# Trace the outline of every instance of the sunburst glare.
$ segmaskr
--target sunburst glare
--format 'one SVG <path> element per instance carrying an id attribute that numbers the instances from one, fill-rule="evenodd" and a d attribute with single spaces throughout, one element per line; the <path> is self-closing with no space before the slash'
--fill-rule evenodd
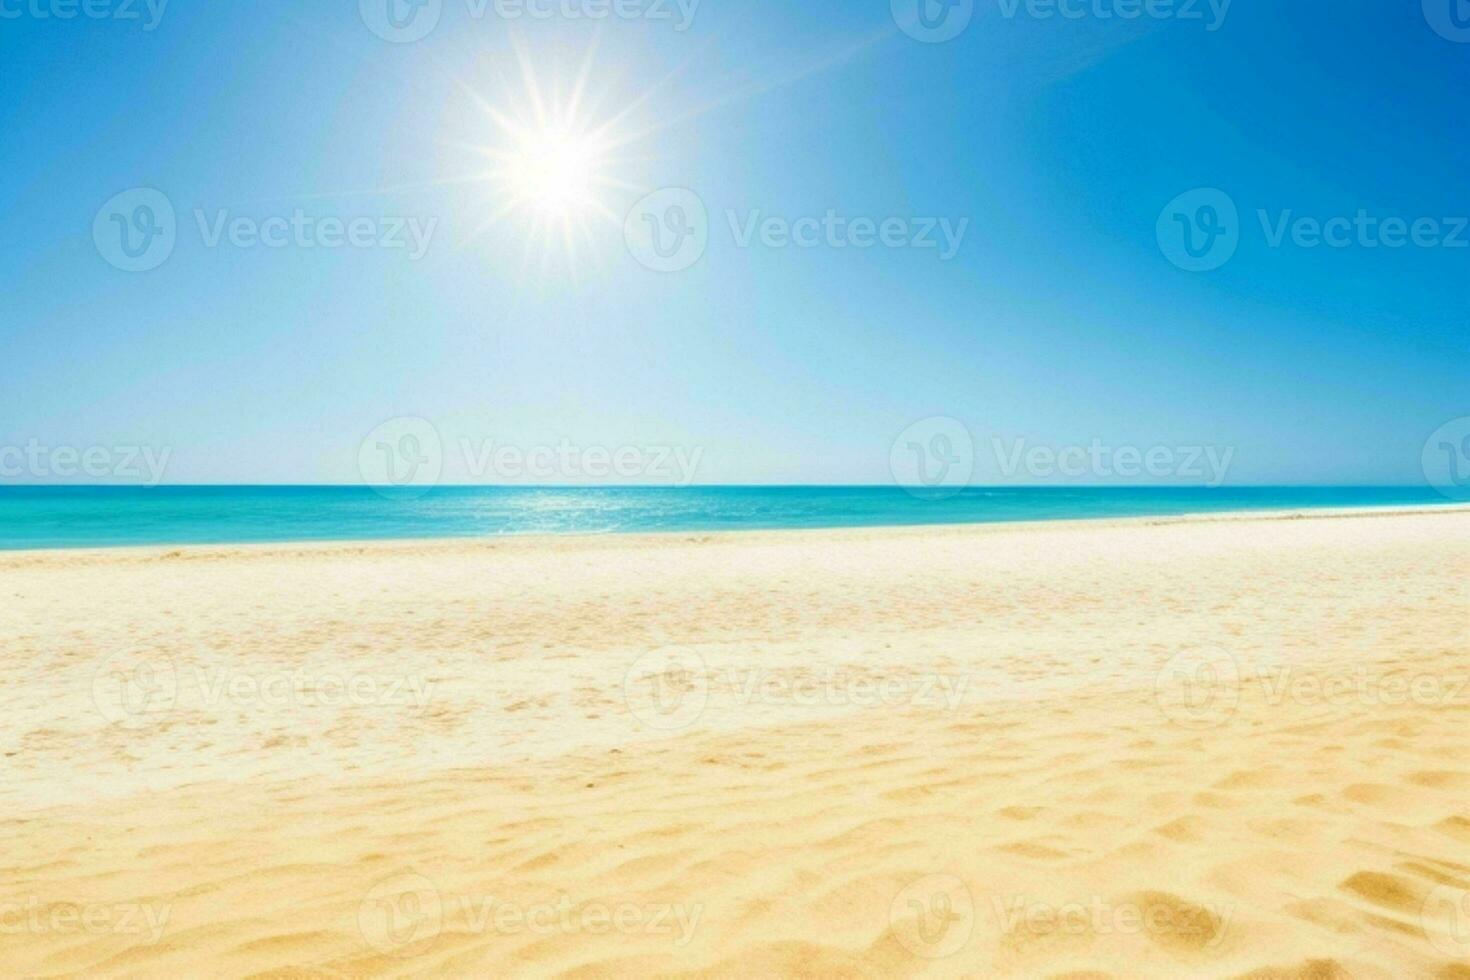
<path id="1" fill-rule="evenodd" d="M 600 224 L 621 225 L 615 206 L 619 193 L 638 189 L 626 179 L 627 151 L 638 135 L 625 125 L 640 99 L 615 111 L 602 111 L 600 97 L 588 98 L 592 85 L 592 56 L 589 51 L 573 83 L 538 76 L 527 53 L 517 46 L 518 79 L 501 82 L 486 92 L 461 85 L 490 124 L 484 143 L 460 143 L 489 164 L 470 180 L 485 193 L 480 203 L 490 211 L 465 240 L 466 245 L 497 229 L 522 242 L 526 263 L 538 262 L 544 271 L 559 264 L 575 271 L 585 257 L 598 262 L 595 231 Z M 604 96 L 609 87 L 600 79 L 595 91 Z"/>

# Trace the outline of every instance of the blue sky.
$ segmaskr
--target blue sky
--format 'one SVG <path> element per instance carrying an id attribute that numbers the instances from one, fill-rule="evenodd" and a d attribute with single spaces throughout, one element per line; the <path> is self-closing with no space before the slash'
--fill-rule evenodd
<path id="1" fill-rule="evenodd" d="M 433 32 L 410 44 L 377 37 L 354 2 L 168 3 L 155 22 L 143 1 L 91 0 L 104 16 L 54 17 L 66 0 L 0 0 L 0 212 L 1 445 L 168 446 L 171 482 L 355 482 L 363 437 L 394 416 L 429 418 L 447 443 L 699 447 L 702 482 L 888 482 L 892 441 L 911 424 L 936 415 L 961 421 L 984 455 L 993 444 L 1230 447 L 1230 483 L 1420 483 L 1424 441 L 1446 421 L 1470 415 L 1470 246 L 1470 229 L 1470 137 L 1459 96 L 1470 89 L 1470 46 L 1432 28 L 1433 3 L 1241 0 L 1193 19 L 1113 16 L 1129 0 L 1086 0 L 1067 18 L 1006 0 L 976 0 L 968 26 L 944 44 L 919 41 L 900 29 L 887 0 L 818 4 L 701 0 L 684 31 L 674 2 L 629 19 L 478 16 L 472 0 L 444 0 Z M 654 272 L 625 240 L 625 215 L 659 188 L 691 189 L 708 214 L 706 249 L 688 269 Z M 177 213 L 173 249 L 156 269 L 132 273 L 110 263 L 92 233 L 103 205 L 133 187 L 160 191 Z M 1219 189 L 1237 209 L 1228 260 L 1206 272 L 1179 268 L 1160 241 L 1170 201 L 1199 188 Z M 620 144 L 581 162 L 587 198 L 553 212 L 527 200 L 526 147 L 570 130 Z M 894 223 L 896 245 L 798 247 L 738 229 L 773 217 L 782 226 L 825 215 Z M 296 236 L 279 249 L 209 235 L 221 217 L 259 226 L 301 212 L 308 220 L 370 218 L 361 248 Z M 1342 248 L 1318 244 L 1296 221 L 1353 218 L 1423 223 L 1421 241 L 1393 248 L 1356 229 Z M 587 63 L 582 106 L 563 127 L 535 124 L 534 98 L 563 105 Z M 964 230 L 952 254 L 911 244 L 928 226 Z M 399 226 L 432 229 L 421 257 L 385 243 Z M 543 232 L 550 219 L 572 228 L 572 246 Z M 510 135 L 489 112 L 523 121 Z M 1195 196 L 1178 213 L 1203 222 Z M 595 0 L 556 0 L 583 14 Z"/>

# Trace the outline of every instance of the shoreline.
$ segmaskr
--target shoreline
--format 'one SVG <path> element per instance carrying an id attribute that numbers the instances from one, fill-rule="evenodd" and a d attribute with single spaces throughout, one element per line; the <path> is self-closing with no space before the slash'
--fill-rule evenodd
<path id="1" fill-rule="evenodd" d="M 497 548 L 507 545 L 518 547 L 572 543 L 625 542 L 635 544 L 666 543 L 678 538 L 706 541 L 767 538 L 780 540 L 795 536 L 861 536 L 866 534 L 971 533 L 987 529 L 1021 529 L 1042 530 L 1076 526 L 1101 527 L 1153 526 L 1264 521 L 1328 520 L 1367 516 L 1411 516 L 1427 514 L 1470 512 L 1470 503 L 1448 501 L 1435 503 L 1203 511 L 1169 514 L 984 521 L 691 530 L 535 532 L 431 537 L 401 537 L 321 539 L 285 539 L 277 541 L 210 542 L 63 546 L 36 548 L 0 548 L 0 569 L 12 558 L 41 559 L 54 556 L 159 558 L 181 553 L 198 558 L 210 553 L 307 553 L 341 551 L 442 548 L 448 551 L 470 546 Z"/>

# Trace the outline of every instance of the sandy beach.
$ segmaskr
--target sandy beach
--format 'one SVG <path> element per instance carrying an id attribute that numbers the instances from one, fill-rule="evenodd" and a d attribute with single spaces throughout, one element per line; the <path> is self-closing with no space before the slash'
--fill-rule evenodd
<path id="1" fill-rule="evenodd" d="M 905 529 L 14 553 L 0 556 L 0 755 L 0 973 L 31 975 L 958 976 L 1470 978 L 1470 509 Z"/>

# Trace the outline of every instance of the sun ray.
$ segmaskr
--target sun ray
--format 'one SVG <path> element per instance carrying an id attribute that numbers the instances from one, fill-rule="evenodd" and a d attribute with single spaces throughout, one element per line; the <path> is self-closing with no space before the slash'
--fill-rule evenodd
<path id="1" fill-rule="evenodd" d="M 885 28 L 856 38 L 845 44 L 833 48 L 784 72 L 769 71 L 762 80 L 740 86 L 731 82 L 722 86 L 724 94 L 682 113 L 662 115 L 657 122 L 643 129 L 628 131 L 620 137 L 621 144 L 634 142 L 686 123 L 729 105 L 750 100 L 795 84 L 805 79 L 837 68 L 859 57 L 875 46 L 892 36 L 892 30 Z M 662 85 L 684 70 L 687 62 L 657 84 Z"/>
<path id="2" fill-rule="evenodd" d="M 602 31 L 600 25 L 590 43 L 583 59 L 569 98 L 567 111 L 570 118 L 576 118 L 581 108 L 581 101 L 584 95 L 591 76 L 596 54 Z M 589 107 L 589 111 L 595 111 L 595 106 Z"/>
<path id="3" fill-rule="evenodd" d="M 544 129 L 549 124 L 540 84 L 537 79 L 528 53 L 523 43 L 517 38 L 513 38 L 512 43 L 515 59 L 520 71 L 524 94 L 530 99 L 535 115 L 535 126 Z"/>

